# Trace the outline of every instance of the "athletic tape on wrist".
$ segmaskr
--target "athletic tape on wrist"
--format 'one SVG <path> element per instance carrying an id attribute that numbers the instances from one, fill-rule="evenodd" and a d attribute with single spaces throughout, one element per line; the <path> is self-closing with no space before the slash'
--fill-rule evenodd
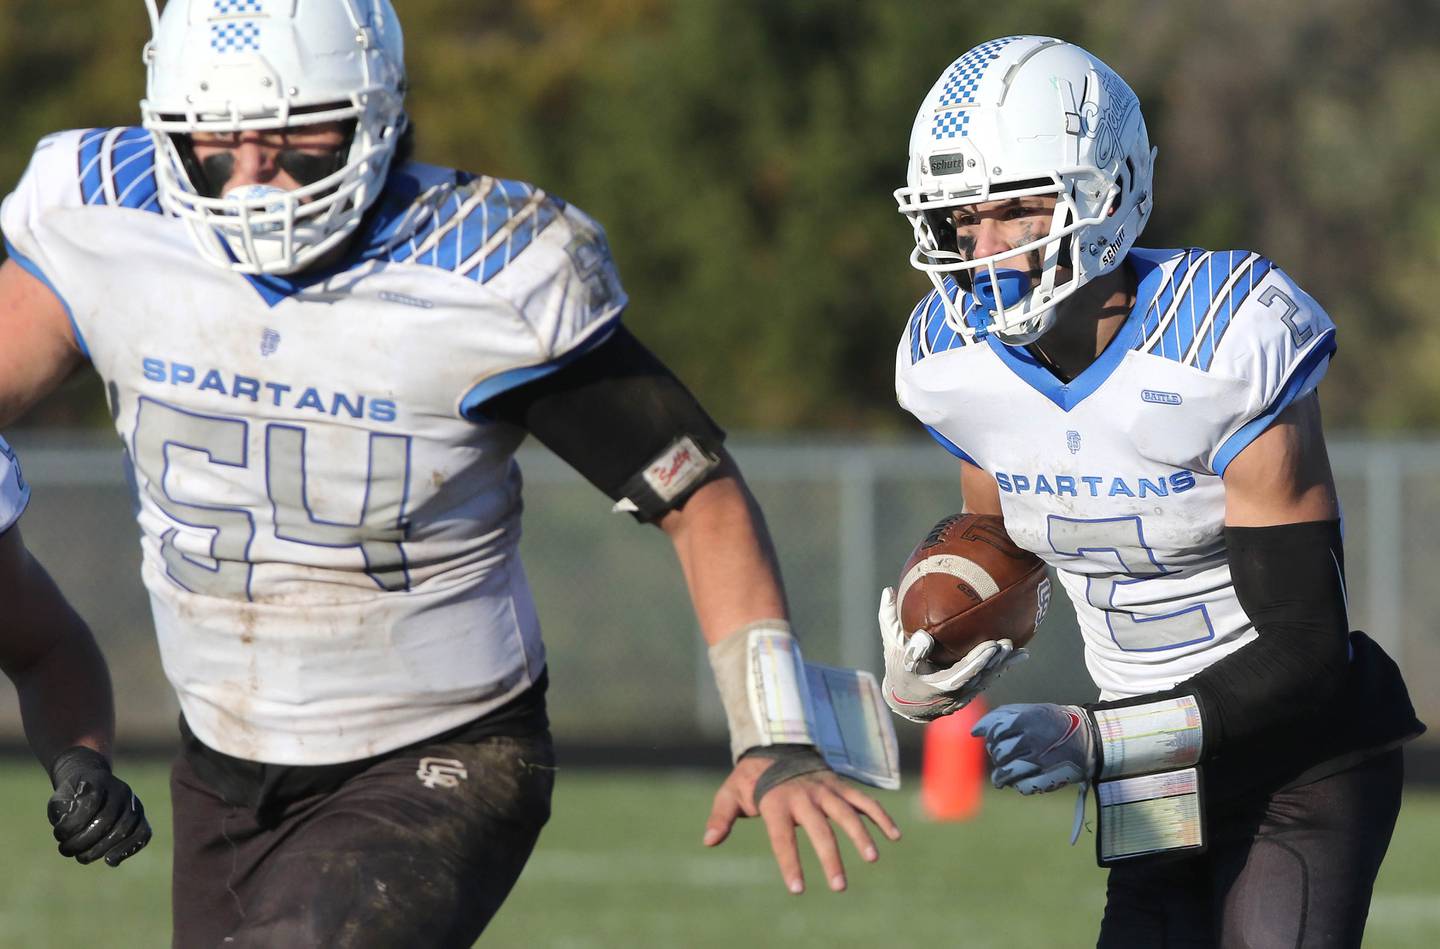
<path id="1" fill-rule="evenodd" d="M 1190 694 L 1158 701 L 1112 707 L 1091 708 L 1101 760 L 1099 777 L 1104 780 L 1186 768 L 1199 763 L 1203 744 L 1203 729 L 1198 701 Z"/>
<path id="2" fill-rule="evenodd" d="M 799 643 L 790 632 L 788 622 L 771 619 L 748 624 L 708 648 L 708 656 L 727 717 L 733 761 L 752 748 L 783 744 L 815 745 L 810 726 L 810 699 Z"/>
<path id="3" fill-rule="evenodd" d="M 826 760 L 813 745 L 776 745 L 766 748 L 751 748 L 742 757 L 770 759 L 772 763 L 760 776 L 753 791 L 753 802 L 757 808 L 763 796 L 780 783 L 801 775 L 832 770 Z"/>

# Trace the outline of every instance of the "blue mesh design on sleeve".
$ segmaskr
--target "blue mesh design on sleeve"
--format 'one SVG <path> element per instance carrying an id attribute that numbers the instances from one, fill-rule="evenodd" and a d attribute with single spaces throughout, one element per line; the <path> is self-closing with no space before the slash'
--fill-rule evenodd
<path id="1" fill-rule="evenodd" d="M 216 15 L 231 15 L 239 13 L 262 13 L 262 0 L 213 0 L 213 10 Z"/>
<path id="2" fill-rule="evenodd" d="M 82 134 L 78 154 L 78 175 L 83 203 L 90 206 L 109 205 L 161 213 L 155 174 L 155 144 L 150 132 L 138 127 L 91 129 Z"/>

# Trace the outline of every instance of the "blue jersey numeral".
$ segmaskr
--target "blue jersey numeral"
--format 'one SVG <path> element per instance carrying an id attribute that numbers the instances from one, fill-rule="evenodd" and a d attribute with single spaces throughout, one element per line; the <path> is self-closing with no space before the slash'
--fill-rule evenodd
<path id="1" fill-rule="evenodd" d="M 1213 639 L 1215 634 L 1206 607 L 1202 604 L 1163 614 L 1145 616 L 1115 607 L 1114 600 L 1117 588 L 1141 583 L 1176 573 L 1160 564 L 1144 540 L 1142 518 L 1135 515 L 1096 519 L 1078 519 L 1049 515 L 1047 519 L 1051 548 L 1058 554 L 1114 563 L 1115 573 L 1087 576 L 1086 599 L 1091 605 L 1104 612 L 1113 641 L 1123 650 L 1140 652 L 1173 649 Z"/>
<path id="2" fill-rule="evenodd" d="M 142 396 L 132 441 L 135 466 L 145 479 L 144 490 L 157 507 L 181 527 L 168 529 L 161 537 L 161 552 L 170 578 L 191 592 L 237 599 L 251 599 L 252 562 L 251 547 L 256 532 L 254 512 L 242 507 L 198 504 L 171 497 L 166 485 L 174 449 L 198 451 L 219 468 L 250 469 L 248 420 L 191 412 Z M 265 426 L 265 458 L 266 492 L 272 511 L 276 538 L 312 546 L 360 548 L 369 577 L 383 590 L 407 589 L 409 580 L 402 543 L 407 529 L 405 515 L 410 469 L 410 437 L 370 433 L 363 509 L 356 524 L 340 523 L 319 519 L 309 505 L 304 427 L 271 422 Z M 206 560 L 198 560 L 182 552 L 174 541 L 182 527 L 210 536 Z M 214 473 L 223 482 L 223 470 Z"/>

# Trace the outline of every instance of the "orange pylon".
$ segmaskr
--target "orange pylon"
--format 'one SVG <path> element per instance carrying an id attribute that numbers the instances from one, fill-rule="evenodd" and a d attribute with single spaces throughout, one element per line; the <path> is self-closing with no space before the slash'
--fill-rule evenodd
<path id="1" fill-rule="evenodd" d="M 929 819 L 937 821 L 962 821 L 974 817 L 980 809 L 987 765 L 983 739 L 971 736 L 970 730 L 986 710 L 983 701 L 978 697 L 960 711 L 933 721 L 926 726 L 923 747 L 920 800 L 923 812 Z"/>

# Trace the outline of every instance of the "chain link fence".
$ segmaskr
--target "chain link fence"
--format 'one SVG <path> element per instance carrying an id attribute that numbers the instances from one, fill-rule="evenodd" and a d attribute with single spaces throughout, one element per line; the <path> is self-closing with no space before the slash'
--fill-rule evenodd
<path id="1" fill-rule="evenodd" d="M 658 749 L 695 748 L 698 760 L 724 761 L 724 721 L 678 567 L 662 532 L 609 512 L 608 501 L 550 454 L 527 445 L 520 455 L 526 482 L 523 555 L 537 599 L 550 657 L 552 726 L 561 746 L 598 748 L 641 760 Z M 734 439 L 731 447 L 764 509 L 777 544 L 797 630 L 812 660 L 881 670 L 875 614 L 879 588 L 892 583 L 911 548 L 937 518 L 960 507 L 957 475 L 952 459 L 926 441 Z M 20 432 L 12 438 L 34 490 L 22 527 L 27 541 L 94 629 L 111 664 L 122 747 L 162 749 L 173 744 L 178 708 L 161 669 L 139 570 L 138 528 L 119 450 L 112 437 L 74 439 Z M 1440 552 L 1440 443 L 1336 439 L 1330 449 L 1345 511 L 1352 622 L 1378 639 L 1404 668 L 1421 719 L 1440 722 L 1440 695 L 1427 685 L 1440 669 L 1440 638 L 1429 619 L 1440 605 L 1440 585 L 1432 581 Z M 991 702 L 1093 699 L 1069 602 L 1059 597 L 1032 647 L 1032 661 L 998 682 Z M 0 686 L 0 742 L 15 748 L 23 742 L 14 690 Z M 900 721 L 903 742 L 913 742 L 919 731 Z M 1420 741 L 1440 750 L 1435 731 Z"/>

